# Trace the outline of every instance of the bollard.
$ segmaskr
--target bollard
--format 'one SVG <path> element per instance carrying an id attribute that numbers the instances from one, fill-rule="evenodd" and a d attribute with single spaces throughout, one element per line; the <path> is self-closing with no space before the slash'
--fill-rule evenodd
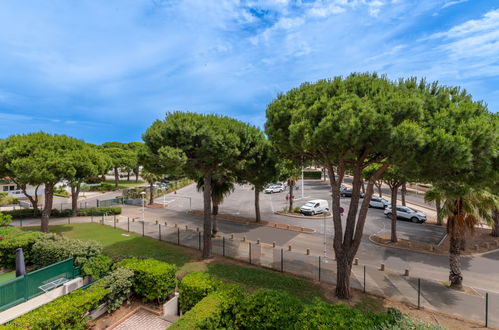
<path id="1" fill-rule="evenodd" d="M 179 227 L 178 226 L 175 222 L 174 227 L 175 228 Z"/>
<path id="2" fill-rule="evenodd" d="M 135 218 L 132 218 L 132 222 L 135 222 Z"/>
<path id="3" fill-rule="evenodd" d="M 420 309 L 420 300 L 421 286 L 421 282 L 419 277 L 418 280 L 418 309 Z"/>
<path id="4" fill-rule="evenodd" d="M 198 249 L 201 250 L 201 233 L 199 230 L 198 235 Z"/>
<path id="5" fill-rule="evenodd" d="M 384 271 L 385 269 L 385 264 L 382 263 L 380 269 L 380 271 Z"/>
<path id="6" fill-rule="evenodd" d="M 127 231 L 130 232 L 130 219 L 131 218 L 127 217 Z"/>
<path id="7" fill-rule="evenodd" d="M 159 223 L 157 219 L 155 222 L 155 224 L 158 224 Z"/>
<path id="8" fill-rule="evenodd" d="M 272 244 L 274 249 L 276 246 L 276 242 L 274 241 Z"/>
<path id="9" fill-rule="evenodd" d="M 165 220 L 164 224 L 165 228 L 167 226 L 167 222 Z"/>
<path id="10" fill-rule="evenodd" d="M 188 225 L 187 226 L 186 224 L 185 229 L 188 230 Z"/>
<path id="11" fill-rule="evenodd" d="M 196 227 L 196 232 L 199 232 L 199 227 Z"/>
<path id="12" fill-rule="evenodd" d="M 246 241 L 246 237 L 244 236 L 243 235 L 242 241 L 245 242 Z"/>
<path id="13" fill-rule="evenodd" d="M 249 247 L 249 263 L 252 264 L 252 261 L 251 258 L 252 260 L 251 255 L 251 242 L 248 243 Z"/>
<path id="14" fill-rule="evenodd" d="M 281 247 L 281 272 L 283 272 L 283 263 L 284 265 L 283 256 L 283 250 Z"/>
<path id="15" fill-rule="evenodd" d="M 274 228 L 277 228 L 277 223 L 274 223 Z"/>
<path id="16" fill-rule="evenodd" d="M 234 240 L 234 234 L 231 234 L 230 239 L 233 240 Z"/>
<path id="17" fill-rule="evenodd" d="M 364 274 L 363 281 L 363 292 L 366 293 L 366 267 L 364 264 L 363 271 L 363 276 Z"/>
<path id="18" fill-rule="evenodd" d="M 430 246 L 430 251 L 433 251 L 431 252 L 435 251 L 435 246 L 433 245 Z"/>
<path id="19" fill-rule="evenodd" d="M 306 250 L 306 255 L 310 255 L 310 250 L 308 247 Z"/>
<path id="20" fill-rule="evenodd" d="M 489 296 L 488 292 L 486 292 L 485 303 L 485 327 L 488 327 L 488 312 L 489 302 L 488 304 L 489 300 Z"/>
<path id="21" fill-rule="evenodd" d="M 260 244 L 260 239 L 257 239 L 257 244 Z"/>
<path id="22" fill-rule="evenodd" d="M 287 224 L 286 229 L 289 230 L 290 228 L 289 224 L 288 226 Z"/>
<path id="23" fill-rule="evenodd" d="M 290 245 L 288 245 L 288 251 L 292 251 L 292 246 Z"/>
<path id="24" fill-rule="evenodd" d="M 159 241 L 161 241 L 162 240 L 161 235 L 161 224 L 158 224 L 159 228 Z"/>
<path id="25" fill-rule="evenodd" d="M 407 242 L 407 246 L 410 247 L 411 247 L 411 242 Z"/>
<path id="26" fill-rule="evenodd" d="M 321 279 L 321 256 L 317 257 L 319 258 L 318 271 L 319 274 L 318 275 L 319 278 L 318 279 L 320 283 Z"/>
<path id="27" fill-rule="evenodd" d="M 354 265 L 358 265 L 358 258 L 355 258 L 354 261 Z"/>
<path id="28" fill-rule="evenodd" d="M 222 251 L 223 253 L 222 254 L 225 258 L 225 236 L 222 237 L 222 244 L 223 242 L 222 247 L 223 248 Z"/>
<path id="29" fill-rule="evenodd" d="M 304 230 L 304 228 L 302 227 L 300 227 L 300 231 L 303 232 Z"/>
<path id="30" fill-rule="evenodd" d="M 177 228 L 177 245 L 180 245 L 180 228 Z"/>
<path id="31" fill-rule="evenodd" d="M 405 269 L 404 276 L 409 276 L 410 272 L 409 274 L 409 269 Z"/>

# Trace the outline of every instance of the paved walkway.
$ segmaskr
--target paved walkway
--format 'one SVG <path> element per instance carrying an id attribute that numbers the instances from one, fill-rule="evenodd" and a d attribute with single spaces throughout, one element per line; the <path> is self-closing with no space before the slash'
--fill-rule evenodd
<path id="1" fill-rule="evenodd" d="M 120 330 L 141 330 L 145 329 L 150 330 L 163 330 L 169 327 L 171 323 L 163 319 L 157 315 L 153 313 L 143 309 L 139 309 L 133 314 L 113 328 L 111 329 Z"/>

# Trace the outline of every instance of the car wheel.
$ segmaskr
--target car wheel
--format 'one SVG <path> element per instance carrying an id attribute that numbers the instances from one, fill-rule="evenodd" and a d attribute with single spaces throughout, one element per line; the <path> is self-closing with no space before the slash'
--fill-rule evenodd
<path id="1" fill-rule="evenodd" d="M 420 220 L 416 217 L 412 217 L 411 220 L 413 223 L 418 223 L 419 221 Z"/>
<path id="2" fill-rule="evenodd" d="M 367 206 L 370 208 L 374 207 L 370 204 Z"/>
<path id="3" fill-rule="evenodd" d="M 312 211 L 311 214 L 313 217 L 315 215 L 315 211 Z"/>
<path id="4" fill-rule="evenodd" d="M 391 213 L 388 213 L 386 214 L 387 218 L 391 219 L 392 215 Z"/>

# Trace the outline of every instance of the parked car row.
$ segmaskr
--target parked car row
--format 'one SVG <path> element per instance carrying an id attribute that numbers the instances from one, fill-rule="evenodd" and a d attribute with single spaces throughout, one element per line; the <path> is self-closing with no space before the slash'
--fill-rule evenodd
<path id="1" fill-rule="evenodd" d="M 279 193 L 285 190 L 286 188 L 286 183 L 284 182 L 276 182 L 278 183 L 269 184 L 264 190 L 264 191 L 266 194 Z"/>

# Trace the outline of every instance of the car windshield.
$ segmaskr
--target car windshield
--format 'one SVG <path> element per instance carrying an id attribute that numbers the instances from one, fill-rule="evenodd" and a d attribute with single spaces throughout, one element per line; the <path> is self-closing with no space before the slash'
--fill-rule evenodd
<path id="1" fill-rule="evenodd" d="M 303 205 L 309 207 L 310 207 L 314 206 L 314 203 L 312 202 L 308 202 Z"/>

